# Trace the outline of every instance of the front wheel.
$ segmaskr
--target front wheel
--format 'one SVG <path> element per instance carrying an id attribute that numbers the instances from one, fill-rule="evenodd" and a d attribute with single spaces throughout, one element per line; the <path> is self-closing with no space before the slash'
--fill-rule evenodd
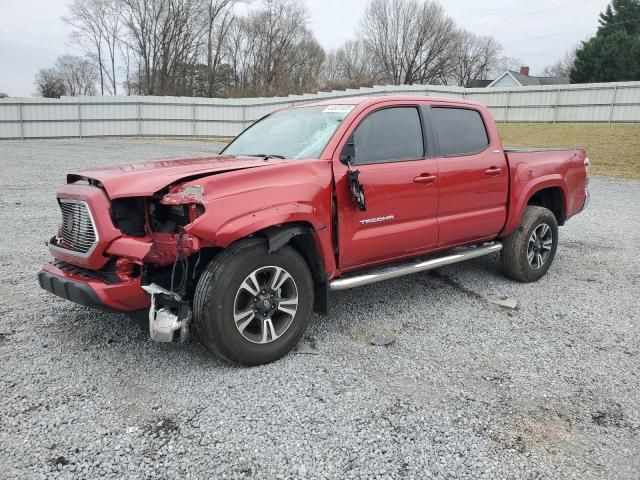
<path id="1" fill-rule="evenodd" d="M 558 243 L 558 228 L 557 221 L 553 213 L 546 208 L 534 206 L 528 206 L 524 213 L 519 226 L 503 243 L 504 247 L 501 253 L 501 261 L 503 273 L 510 278 L 522 282 L 535 282 L 547 273 L 554 259 Z"/>
<path id="2" fill-rule="evenodd" d="M 288 246 L 270 254 L 263 239 L 255 238 L 241 241 L 213 259 L 199 280 L 194 297 L 194 320 L 201 342 L 214 354 L 231 363 L 249 366 L 270 363 L 282 357 L 292 350 L 305 332 L 312 312 L 314 297 L 313 280 L 306 262 L 298 252 Z"/>

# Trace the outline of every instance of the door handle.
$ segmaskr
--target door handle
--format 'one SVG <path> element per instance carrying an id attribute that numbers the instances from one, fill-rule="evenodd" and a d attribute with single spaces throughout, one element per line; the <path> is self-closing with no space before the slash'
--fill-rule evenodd
<path id="1" fill-rule="evenodd" d="M 424 174 L 415 178 L 414 181 L 415 183 L 426 184 L 431 184 L 437 181 L 437 176 L 434 175 Z"/>
<path id="2" fill-rule="evenodd" d="M 502 169 L 494 166 L 492 166 L 492 167 L 486 170 L 485 173 L 487 175 L 492 176 L 496 176 L 502 173 Z"/>

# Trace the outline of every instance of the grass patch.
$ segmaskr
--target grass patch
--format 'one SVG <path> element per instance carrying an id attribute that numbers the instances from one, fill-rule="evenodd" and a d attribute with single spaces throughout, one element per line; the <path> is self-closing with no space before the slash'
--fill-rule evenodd
<path id="1" fill-rule="evenodd" d="M 592 162 L 592 173 L 628 179 L 640 179 L 640 124 L 507 124 L 499 123 L 498 126 L 504 145 L 515 147 L 577 147 L 585 149 Z"/>

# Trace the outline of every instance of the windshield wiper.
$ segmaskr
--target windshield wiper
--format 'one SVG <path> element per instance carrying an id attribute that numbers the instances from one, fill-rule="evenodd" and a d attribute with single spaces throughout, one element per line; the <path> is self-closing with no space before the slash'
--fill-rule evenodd
<path id="1" fill-rule="evenodd" d="M 246 156 L 255 157 L 260 157 L 264 159 L 266 161 L 270 159 L 286 159 L 285 157 L 281 155 L 269 154 L 251 154 Z"/>

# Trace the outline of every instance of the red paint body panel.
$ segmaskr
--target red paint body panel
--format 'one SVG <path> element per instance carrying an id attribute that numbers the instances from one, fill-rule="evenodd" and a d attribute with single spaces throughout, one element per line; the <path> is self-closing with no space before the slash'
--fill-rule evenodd
<path id="1" fill-rule="evenodd" d="M 467 244 L 473 244 L 507 236 L 516 228 L 531 196 L 543 188 L 559 188 L 562 193 L 564 216 L 568 218 L 580 212 L 586 202 L 585 152 L 577 150 L 504 151 L 497 128 L 488 110 L 481 104 L 460 100 L 423 97 L 372 97 L 321 101 L 309 105 L 354 104 L 318 159 L 282 160 L 227 156 L 153 161 L 83 170 L 69 175 L 69 184 L 59 189 L 58 196 L 86 201 L 94 218 L 100 240 L 87 259 L 54 248 L 51 253 L 60 260 L 97 271 L 114 258 L 140 265 L 171 266 L 178 253 L 188 256 L 208 247 L 224 248 L 265 228 L 294 223 L 311 227 L 328 279 L 338 278 L 343 273 Z M 367 201 L 367 212 L 358 211 L 348 187 L 347 168 L 339 159 L 342 148 L 353 131 L 368 114 L 378 109 L 394 106 L 424 106 L 432 105 L 461 107 L 479 110 L 485 123 L 490 143 L 487 149 L 474 155 L 451 157 L 428 155 L 419 160 L 358 166 Z M 198 193 L 197 206 L 204 209 L 194 221 L 183 229 L 183 235 L 151 233 L 143 237 L 127 236 L 115 227 L 110 216 L 110 200 L 151 196 L 169 187 L 193 187 L 189 191 Z M 66 273 L 49 264 L 43 270 L 74 281 L 88 283 L 108 308 L 126 311 L 148 308 L 149 301 L 135 278 L 114 286 Z M 90 179 L 95 186 L 70 184 L 80 179 Z M 434 181 L 422 182 L 414 179 L 434 176 Z"/>
<path id="2" fill-rule="evenodd" d="M 289 223 L 302 223 L 310 225 L 315 234 L 318 249 L 322 254 L 326 270 L 331 273 L 336 269 L 332 243 L 331 201 L 333 189 L 331 163 L 324 160 L 311 159 L 288 162 L 278 162 L 268 168 L 250 169 L 195 180 L 185 185 L 199 185 L 204 191 L 202 201 L 206 213 L 185 229 L 190 234 L 208 241 L 214 245 L 223 248 L 240 239 L 271 226 Z"/>
<path id="3" fill-rule="evenodd" d="M 248 157 L 220 156 L 213 157 L 182 159 L 172 159 L 138 162 L 100 167 L 78 171 L 69 175 L 71 180 L 78 178 L 89 178 L 99 181 L 104 187 L 111 199 L 131 197 L 149 196 L 162 189 L 185 178 L 212 175 L 216 173 L 267 166 L 266 162 L 260 158 Z M 271 163 L 277 163 L 279 160 L 272 160 Z"/>
<path id="4" fill-rule="evenodd" d="M 440 173 L 439 180 L 439 208 L 438 213 L 440 241 L 439 246 L 443 247 L 495 236 L 504 226 L 507 215 L 507 204 L 509 189 L 509 172 L 498 131 L 488 111 L 483 107 L 478 109 L 483 117 L 489 140 L 489 144 L 486 149 L 476 154 L 456 157 L 438 157 Z M 489 171 L 500 172 L 495 175 L 488 175 Z"/>
<path id="5" fill-rule="evenodd" d="M 332 158 L 338 207 L 339 243 L 340 268 L 345 272 L 351 270 L 406 256 L 416 256 L 438 245 L 438 201 L 439 187 L 437 183 L 415 183 L 414 178 L 438 174 L 438 162 L 432 158 L 355 166 L 360 173 L 360 182 L 366 187 L 367 212 L 360 211 L 351 199 L 347 177 L 348 169 L 339 159 L 340 153 L 348 139 L 365 117 L 378 110 L 392 106 L 416 106 L 417 102 L 393 98 L 382 98 L 364 108 L 359 108 L 350 115 L 352 121 L 345 125 L 343 131 L 337 133 L 342 139 Z M 392 221 L 366 223 L 368 219 L 376 219 L 393 217 Z"/>
<path id="6" fill-rule="evenodd" d="M 586 176 L 584 165 L 586 155 L 583 150 L 542 150 L 522 152 L 507 151 L 507 156 L 509 163 L 511 183 L 509 198 L 509 213 L 506 223 L 499 236 L 508 236 L 516 229 L 528 202 L 535 193 L 546 188 L 559 188 L 562 192 L 565 218 L 568 219 L 582 211 L 586 200 Z"/>
<path id="7" fill-rule="evenodd" d="M 382 260 L 425 251 L 438 245 L 438 186 L 434 184 L 425 184 L 415 183 L 413 179 L 425 173 L 433 174 L 437 173 L 437 167 L 431 159 L 391 164 L 378 164 L 357 166 L 360 173 L 359 179 L 366 187 L 367 212 L 360 211 L 351 199 L 346 177 L 347 169 L 343 166 L 336 165 L 336 183 L 338 204 L 342 206 L 338 211 L 338 223 L 340 227 L 339 257 L 341 261 L 340 265 L 342 269 L 371 264 Z M 377 223 L 361 224 L 368 219 L 385 218 L 393 217 L 393 221 L 382 221 Z M 420 203 L 416 204 L 418 198 Z"/>

